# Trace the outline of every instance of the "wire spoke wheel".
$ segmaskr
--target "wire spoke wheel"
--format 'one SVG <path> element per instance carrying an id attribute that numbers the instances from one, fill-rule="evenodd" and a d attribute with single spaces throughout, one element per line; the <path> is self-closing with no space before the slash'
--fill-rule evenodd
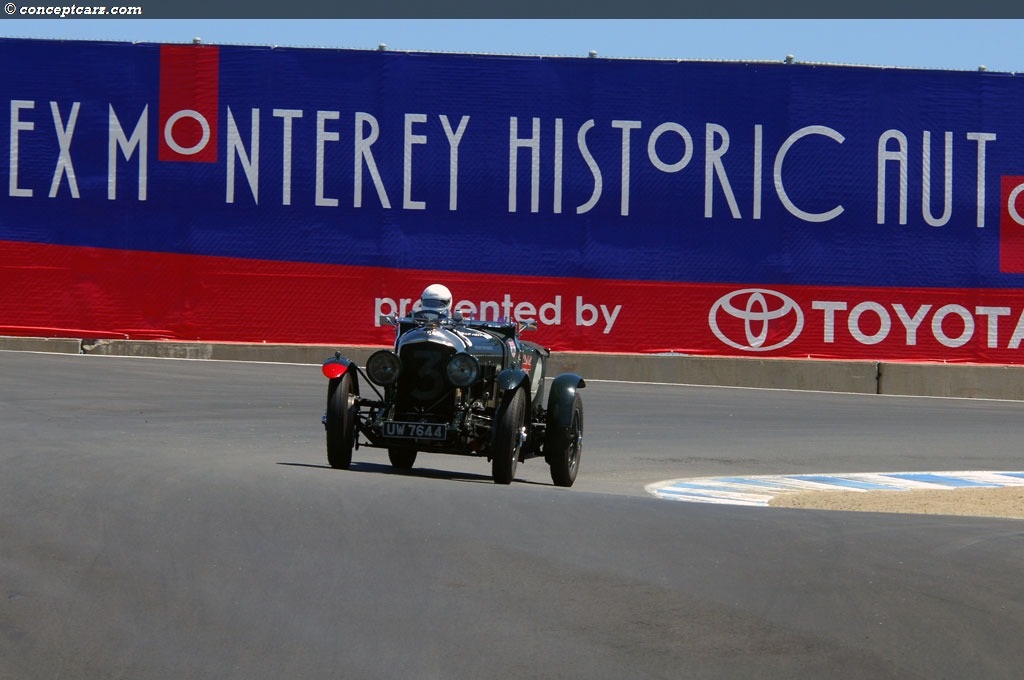
<path id="1" fill-rule="evenodd" d="M 574 483 L 577 475 L 582 452 L 583 438 L 583 412 L 582 399 L 578 393 L 573 398 L 570 426 L 565 431 L 549 432 L 548 441 L 545 446 L 545 456 L 549 462 L 552 481 L 556 486 L 571 487 Z"/>
<path id="2" fill-rule="evenodd" d="M 328 390 L 326 421 L 326 443 L 328 463 L 333 469 L 347 469 L 351 466 L 355 430 L 354 397 L 352 377 L 346 374 L 330 383 Z"/>
<path id="3" fill-rule="evenodd" d="M 505 408 L 501 411 L 492 444 L 492 477 L 496 484 L 510 484 L 514 478 L 519 458 L 525 437 L 524 421 L 525 417 L 525 395 L 523 389 L 518 388 L 508 401 Z"/>

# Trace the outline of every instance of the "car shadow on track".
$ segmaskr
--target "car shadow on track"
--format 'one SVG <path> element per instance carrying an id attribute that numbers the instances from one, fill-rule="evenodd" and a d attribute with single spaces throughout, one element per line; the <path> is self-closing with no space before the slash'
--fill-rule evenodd
<path id="1" fill-rule="evenodd" d="M 363 462 L 352 462 L 348 472 L 352 472 L 382 474 L 407 477 L 417 477 L 427 479 L 493 484 L 492 476 L 472 473 L 417 467 L 407 470 L 396 469 L 392 465 Z M 278 465 L 294 467 L 303 467 L 336 471 L 328 465 L 290 462 L 279 462 Z M 515 478 L 514 484 L 543 485 L 537 482 Z"/>

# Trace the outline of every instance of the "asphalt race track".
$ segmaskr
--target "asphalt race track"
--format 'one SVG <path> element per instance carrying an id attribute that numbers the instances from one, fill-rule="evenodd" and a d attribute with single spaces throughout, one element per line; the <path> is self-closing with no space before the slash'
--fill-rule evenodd
<path id="1" fill-rule="evenodd" d="M 423 454 L 411 474 L 392 474 L 382 451 L 359 449 L 350 472 L 327 469 L 321 423 L 326 385 L 317 366 L 161 360 L 0 352 L 0 679 L 561 678 L 1019 678 L 1024 668 L 1024 522 L 1016 520 L 795 510 L 664 501 L 645 493 L 644 485 L 663 479 L 717 475 L 924 470 L 1020 470 L 1024 403 L 911 398 L 592 382 L 585 388 L 586 438 L 580 476 L 574 489 L 553 488 L 543 461 L 526 462 L 511 487 L 494 486 L 485 460 Z"/>

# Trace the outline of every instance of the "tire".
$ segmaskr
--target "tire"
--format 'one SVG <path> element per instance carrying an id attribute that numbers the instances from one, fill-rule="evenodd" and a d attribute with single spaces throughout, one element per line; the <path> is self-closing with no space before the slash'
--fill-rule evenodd
<path id="1" fill-rule="evenodd" d="M 492 467 L 492 475 L 494 483 L 506 485 L 510 484 L 514 478 L 523 442 L 521 435 L 524 426 L 525 416 L 525 395 L 522 388 L 517 388 L 500 413 L 491 447 Z"/>
<path id="2" fill-rule="evenodd" d="M 328 464 L 335 469 L 349 469 L 351 465 L 355 430 L 354 423 L 355 415 L 353 405 L 352 377 L 346 374 L 331 382 L 328 392 L 326 420 L 326 443 Z"/>
<path id="3" fill-rule="evenodd" d="M 397 469 L 402 470 L 408 470 L 412 468 L 415 462 L 417 455 L 416 449 L 405 447 L 388 448 L 388 456 L 392 466 Z"/>
<path id="4" fill-rule="evenodd" d="M 572 402 L 572 411 L 569 429 L 562 431 L 548 431 L 545 446 L 545 457 L 549 464 L 552 481 L 555 485 L 563 487 L 572 487 L 576 478 L 582 453 L 583 433 L 583 409 L 581 396 L 577 392 Z"/>

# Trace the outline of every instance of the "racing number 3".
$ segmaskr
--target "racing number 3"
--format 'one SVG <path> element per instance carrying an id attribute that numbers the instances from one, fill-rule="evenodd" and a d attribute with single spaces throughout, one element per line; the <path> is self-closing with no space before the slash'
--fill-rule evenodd
<path id="1" fill-rule="evenodd" d="M 413 354 L 418 369 L 414 386 L 410 391 L 410 397 L 420 401 L 426 401 L 438 398 L 445 392 L 445 385 L 442 375 L 441 362 L 444 354 L 428 349 L 418 349 Z"/>

